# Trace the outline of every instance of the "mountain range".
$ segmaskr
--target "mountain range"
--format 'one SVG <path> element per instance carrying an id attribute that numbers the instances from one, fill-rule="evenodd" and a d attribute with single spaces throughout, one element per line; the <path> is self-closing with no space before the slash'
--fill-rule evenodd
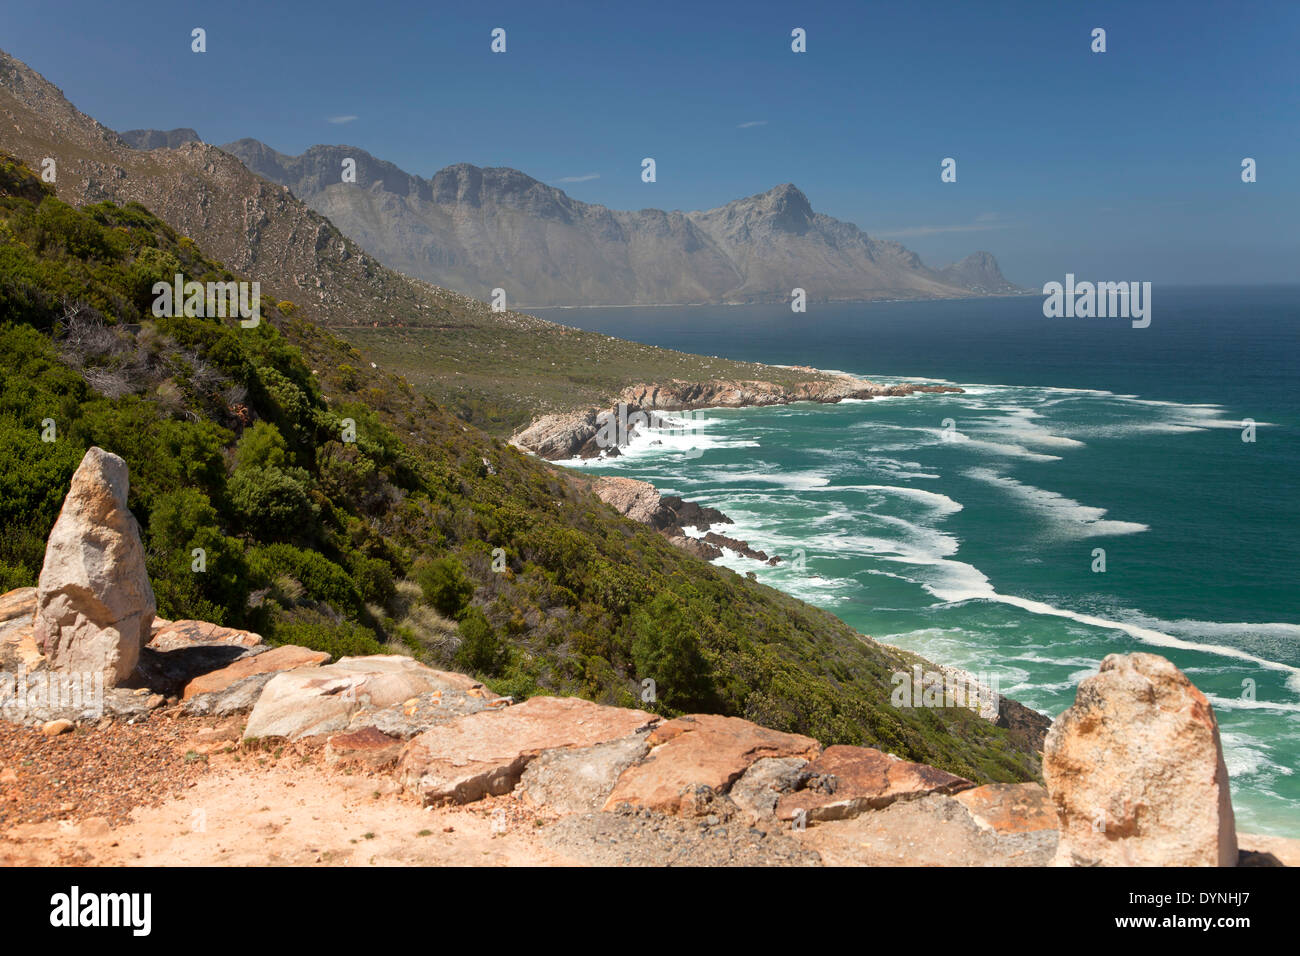
<path id="1" fill-rule="evenodd" d="M 393 269 L 478 297 L 487 299 L 494 288 L 505 288 L 508 303 L 522 307 L 785 302 L 796 287 L 805 289 L 809 301 L 960 297 L 1021 291 L 1003 278 L 994 257 L 982 251 L 940 271 L 928 268 L 915 253 L 898 243 L 872 238 L 855 226 L 814 211 L 806 195 L 790 183 L 706 211 L 618 210 L 582 202 L 515 169 L 452 164 L 424 180 L 353 146 L 313 146 L 300 156 L 285 155 L 254 139 L 242 139 L 221 147 L 263 178 L 284 185 Z M 180 134 L 144 131 L 134 139 L 143 146 Z M 357 182 L 342 182 L 344 162 L 354 160 Z"/>

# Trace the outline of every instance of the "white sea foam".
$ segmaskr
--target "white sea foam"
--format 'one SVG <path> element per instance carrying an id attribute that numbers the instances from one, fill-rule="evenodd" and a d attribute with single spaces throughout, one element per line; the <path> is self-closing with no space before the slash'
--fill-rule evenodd
<path id="1" fill-rule="evenodd" d="M 1054 492 L 1033 486 L 983 468 L 970 468 L 963 472 L 966 476 L 1002 489 L 1028 506 L 1037 514 L 1048 521 L 1058 537 L 1083 539 L 1092 537 L 1133 534 L 1149 530 L 1149 526 L 1141 523 L 1105 519 L 1106 509 L 1088 506 Z"/>

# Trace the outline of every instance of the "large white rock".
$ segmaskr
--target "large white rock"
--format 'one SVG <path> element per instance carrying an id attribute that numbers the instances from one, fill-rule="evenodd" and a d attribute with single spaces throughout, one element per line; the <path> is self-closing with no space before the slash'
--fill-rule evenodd
<path id="1" fill-rule="evenodd" d="M 128 469 L 122 458 L 94 446 L 88 450 L 73 477 L 67 497 L 49 537 L 37 589 L 34 637 L 53 670 L 89 674 L 102 673 L 105 685 L 112 686 L 129 677 L 136 665 L 141 648 L 149 639 L 157 605 L 147 575 L 138 525 L 128 508 Z"/>
<path id="2" fill-rule="evenodd" d="M 1156 654 L 1107 655 L 1097 674 L 1080 682 L 1075 704 L 1056 719 L 1046 737 L 1043 766 L 1044 779 L 1060 820 L 1057 865 L 1154 866 L 1236 866 L 1238 851 L 1228 777 L 1214 713 L 1206 697 L 1172 663 Z"/>

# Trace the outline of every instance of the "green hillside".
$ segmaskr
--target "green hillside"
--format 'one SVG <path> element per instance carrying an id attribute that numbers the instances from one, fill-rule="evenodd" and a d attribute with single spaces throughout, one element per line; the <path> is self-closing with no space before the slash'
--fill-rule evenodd
<path id="1" fill-rule="evenodd" d="M 248 330 L 236 318 L 154 317 L 152 286 L 179 273 L 197 282 L 240 280 L 141 206 L 103 203 L 77 210 L 56 199 L 22 164 L 0 153 L 0 590 L 34 584 L 68 481 L 87 447 L 96 444 L 127 459 L 131 477 L 130 505 L 141 526 L 160 616 L 211 620 L 335 653 L 408 652 L 432 664 L 478 673 L 498 692 L 575 694 L 603 702 L 639 705 L 642 678 L 656 681 L 660 712 L 717 711 L 835 743 L 869 744 L 980 780 L 1020 780 L 1037 776 L 1037 757 L 962 708 L 901 710 L 889 706 L 890 674 L 914 659 L 865 640 L 833 616 L 677 550 L 657 534 L 614 513 L 567 472 L 526 456 L 454 416 L 396 376 L 372 369 L 356 350 L 287 302 L 263 304 L 261 324 Z M 194 571 L 195 548 L 205 556 L 205 570 Z"/>

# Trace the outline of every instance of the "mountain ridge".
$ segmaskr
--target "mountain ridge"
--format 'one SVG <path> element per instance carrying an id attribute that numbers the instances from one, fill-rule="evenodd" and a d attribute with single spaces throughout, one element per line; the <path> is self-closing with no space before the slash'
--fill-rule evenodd
<path id="1" fill-rule="evenodd" d="M 487 298 L 495 287 L 506 289 L 508 301 L 526 307 L 785 302 L 797 286 L 813 301 L 964 297 L 1022 292 L 1002 276 L 995 257 L 985 251 L 973 254 L 980 267 L 932 269 L 900 243 L 872 238 L 854 225 L 815 211 L 805 193 L 789 182 L 708 210 L 617 210 L 579 200 L 516 169 L 459 163 L 443 168 L 426 180 L 353 145 L 317 145 L 296 156 L 280 153 L 261 141 L 245 138 L 221 146 L 259 175 L 285 186 L 391 267 L 442 286 Z M 347 158 L 356 163 L 357 183 L 342 183 L 341 168 Z"/>

